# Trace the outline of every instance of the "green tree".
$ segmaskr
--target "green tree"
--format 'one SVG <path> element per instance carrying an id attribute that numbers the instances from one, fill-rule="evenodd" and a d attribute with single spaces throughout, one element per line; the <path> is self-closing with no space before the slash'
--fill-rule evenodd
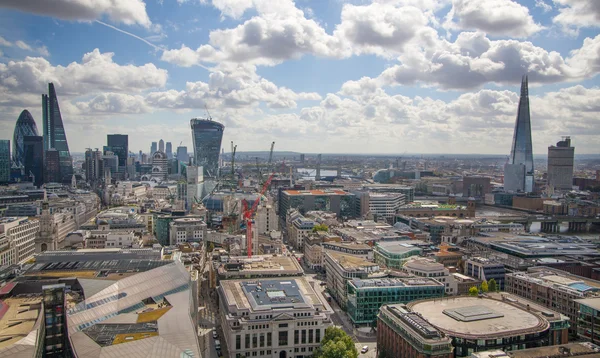
<path id="1" fill-rule="evenodd" d="M 319 231 L 323 231 L 327 232 L 328 230 L 328 226 L 324 224 L 318 224 L 314 226 L 312 231 L 315 232 Z"/>
<path id="2" fill-rule="evenodd" d="M 213 251 L 215 247 L 213 242 L 209 242 L 207 250 L 207 252 L 211 252 Z"/>
<path id="3" fill-rule="evenodd" d="M 484 280 L 481 285 L 481 291 L 485 293 L 486 292 L 488 292 L 489 288 L 488 282 L 485 280 Z"/>
<path id="4" fill-rule="evenodd" d="M 470 288 L 468 293 L 470 297 L 471 296 L 477 296 L 479 292 L 478 288 L 474 286 Z"/>
<path id="5" fill-rule="evenodd" d="M 490 292 L 494 292 L 498 291 L 498 287 L 496 282 L 493 278 L 489 280 L 488 284 L 489 290 Z"/>
<path id="6" fill-rule="evenodd" d="M 321 342 L 321 346 L 317 350 L 314 355 L 315 358 L 358 358 L 358 352 L 352 339 L 345 331 L 337 327 L 330 327 L 326 329 L 324 337 Z"/>

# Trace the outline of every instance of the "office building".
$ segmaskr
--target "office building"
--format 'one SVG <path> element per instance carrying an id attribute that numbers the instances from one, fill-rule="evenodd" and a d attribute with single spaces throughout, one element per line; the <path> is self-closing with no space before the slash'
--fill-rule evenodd
<path id="1" fill-rule="evenodd" d="M 432 259 L 418 257 L 420 258 L 413 258 L 405 263 L 403 270 L 409 274 L 418 277 L 425 277 L 432 278 L 445 285 L 445 295 L 453 295 L 457 294 L 457 288 L 453 276 L 451 276 L 449 269 L 443 266 L 443 264 L 439 263 Z"/>
<path id="2" fill-rule="evenodd" d="M 187 164 L 189 161 L 189 157 L 186 146 L 180 146 L 178 147 L 177 148 L 177 152 L 176 157 L 179 161 Z"/>
<path id="3" fill-rule="evenodd" d="M 386 304 L 381 307 L 377 319 L 377 349 L 384 357 L 423 358 L 454 358 L 454 353 L 452 343 L 452 339 L 436 328 L 428 322 L 421 315 L 409 311 L 403 304 Z"/>
<path id="4" fill-rule="evenodd" d="M 70 179 L 73 173 L 73 166 L 66 135 L 55 89 L 53 83 L 48 84 L 49 91 L 48 95 L 42 94 L 42 101 L 44 147 L 46 151 L 53 149 L 58 151 L 60 166 L 60 175 L 61 179 L 64 177 Z"/>
<path id="5" fill-rule="evenodd" d="M 455 357 L 469 357 L 472 353 L 491 349 L 514 350 L 550 345 L 550 323 L 544 314 L 501 298 L 460 296 L 445 298 L 414 301 L 407 304 L 407 309 L 418 314 L 431 325 L 451 339 L 453 343 Z"/>
<path id="6" fill-rule="evenodd" d="M 368 279 L 354 278 L 348 282 L 347 305 L 347 311 L 354 325 L 374 325 L 376 319 L 381 305 L 390 303 L 407 303 L 416 300 L 443 297 L 445 290 L 444 284 L 432 278 L 397 278 L 394 277 L 390 278 Z"/>
<path id="7" fill-rule="evenodd" d="M 335 213 L 337 217 L 343 219 L 358 217 L 355 207 L 355 195 L 345 191 L 337 189 L 325 189 L 321 190 L 282 190 L 279 203 L 279 214 L 282 220 L 285 220 L 285 216 L 289 209 L 296 209 L 302 214 L 311 211 L 326 211 Z"/>
<path id="8" fill-rule="evenodd" d="M 0 140 L 0 183 L 6 183 L 10 182 L 11 178 L 11 165 L 10 144 L 10 140 Z"/>
<path id="9" fill-rule="evenodd" d="M 305 274 L 297 259 L 291 256 L 277 255 L 254 255 L 250 258 L 245 256 L 229 257 L 227 261 L 219 266 L 217 270 L 217 274 L 218 280 L 272 278 L 295 277 L 300 277 Z"/>
<path id="10" fill-rule="evenodd" d="M 571 190 L 573 186 L 573 178 L 574 154 L 575 148 L 571 146 L 571 140 L 569 136 L 565 137 L 554 146 L 549 146 L 548 149 L 547 184 L 551 187 L 558 190 Z"/>
<path id="11" fill-rule="evenodd" d="M 47 183 L 60 183 L 62 180 L 60 162 L 60 154 L 58 150 L 54 149 L 50 149 L 45 151 L 45 166 L 44 181 Z"/>
<path id="12" fill-rule="evenodd" d="M 104 172 L 104 168 L 103 153 L 97 149 L 95 150 L 88 148 L 85 153 L 85 162 L 84 166 L 86 178 L 87 182 L 91 184 L 97 183 L 101 181 L 103 177 Z"/>
<path id="13" fill-rule="evenodd" d="M 39 136 L 25 136 L 23 139 L 23 143 L 24 155 L 22 163 L 25 171 L 25 177 L 32 181 L 36 187 L 40 187 L 44 182 L 43 172 L 44 170 L 44 164 L 43 137 Z"/>
<path id="14" fill-rule="evenodd" d="M 506 272 L 504 263 L 498 262 L 482 257 L 474 257 L 466 260 L 464 270 L 466 275 L 476 278 L 482 281 L 488 281 L 494 278 L 500 290 L 505 288 L 505 276 Z"/>
<path id="15" fill-rule="evenodd" d="M 347 305 L 347 289 L 349 280 L 356 278 L 366 279 L 372 277 L 379 276 L 380 266 L 377 264 L 351 255 L 347 255 L 336 252 L 326 250 L 324 253 L 324 259 L 325 271 L 327 272 L 326 279 L 328 290 L 341 308 L 345 309 Z"/>
<path id="16" fill-rule="evenodd" d="M 417 246 L 413 245 L 412 240 L 403 240 L 401 241 L 383 241 L 375 244 L 374 253 L 374 259 L 377 264 L 387 267 L 400 270 L 411 257 L 418 255 L 422 252 L 422 249 Z"/>
<path id="17" fill-rule="evenodd" d="M 574 333 L 578 331 L 578 321 L 580 309 L 580 303 L 582 299 L 600 297 L 600 282 L 595 280 L 587 279 L 579 276 L 573 275 L 561 270 L 541 266 L 528 268 L 527 272 L 516 272 L 506 274 L 505 290 L 510 293 L 520 296 L 556 311 L 570 318 L 570 330 Z"/>
<path id="18" fill-rule="evenodd" d="M 128 135 L 118 134 L 107 134 L 107 150 L 113 152 L 118 158 L 118 169 L 119 173 L 124 174 L 126 171 L 128 155 L 129 151 L 128 142 Z M 123 175 L 120 176 L 124 177 Z"/>
<path id="19" fill-rule="evenodd" d="M 470 197 L 481 198 L 488 194 L 492 191 L 491 181 L 491 177 L 475 176 L 464 176 L 463 179 L 463 197 Z"/>
<path id="20" fill-rule="evenodd" d="M 161 139 L 160 138 L 158 146 L 158 150 L 162 152 L 165 152 L 165 142 Z"/>
<path id="21" fill-rule="evenodd" d="M 190 122 L 192 133 L 194 156 L 194 164 L 199 167 L 203 167 L 203 175 L 205 179 L 210 178 L 216 178 L 218 175 L 219 156 L 224 129 L 224 125 L 220 123 L 207 119 L 193 118 Z"/>
<path id="22" fill-rule="evenodd" d="M 577 356 L 579 358 L 596 358 L 600 356 L 600 346 L 597 345 L 590 342 L 578 342 L 551 346 L 547 346 L 511 351 L 507 351 L 497 350 L 477 352 L 472 354 L 469 358 L 550 358 L 548 357 L 556 358 Z"/>
<path id="23" fill-rule="evenodd" d="M 287 358 L 311 356 L 318 347 L 325 334 L 325 330 L 333 324 L 331 318 L 333 311 L 322 295 L 314 289 L 304 277 L 295 278 L 221 281 L 218 291 L 220 303 L 220 324 L 230 357 L 240 357 L 253 356 L 279 358 Z"/>
<path id="24" fill-rule="evenodd" d="M 521 86 L 521 91 L 511 151 L 508 163 L 505 165 L 504 184 L 505 191 L 512 191 L 533 192 L 534 176 L 532 145 L 531 123 L 528 92 L 528 80 L 527 76 L 523 76 Z"/>
<path id="25" fill-rule="evenodd" d="M 389 222 L 393 222 L 393 220 L 399 208 L 407 203 L 406 200 L 405 195 L 401 193 L 397 193 L 369 192 L 369 210 L 371 214 L 375 215 L 378 219 L 383 218 Z"/>
<path id="26" fill-rule="evenodd" d="M 37 127 L 34 119 L 28 110 L 23 110 L 19 116 L 15 126 L 13 137 L 13 144 L 12 159 L 15 164 L 19 166 L 24 166 L 25 154 L 25 149 L 24 138 L 27 136 L 39 136 Z"/>
<path id="27" fill-rule="evenodd" d="M 14 245 L 16 249 L 16 255 L 13 262 L 10 262 L 6 264 L 13 264 L 22 263 L 32 257 L 35 252 L 35 240 L 40 229 L 40 222 L 35 219 L 30 219 L 26 217 L 6 217 L 4 218 L 0 218 L 0 232 L 5 234 L 10 246 Z"/>
<path id="28" fill-rule="evenodd" d="M 308 236 L 312 232 L 316 222 L 312 220 L 306 218 L 295 211 L 291 211 L 290 214 L 292 216 L 291 221 L 287 228 L 288 232 L 288 238 L 291 244 L 296 250 L 303 251 L 304 243 L 304 238 Z"/>
<path id="29" fill-rule="evenodd" d="M 172 147 L 172 143 L 170 142 L 166 142 L 165 153 L 166 154 L 168 159 L 173 159 Z"/>
<path id="30" fill-rule="evenodd" d="M 278 230 L 278 220 L 279 218 L 276 213 L 275 209 L 272 205 L 268 204 L 262 204 L 257 207 L 255 221 L 255 229 L 258 234 L 267 234 L 274 230 Z"/>
<path id="31" fill-rule="evenodd" d="M 579 299 L 575 301 L 579 304 L 578 321 L 578 327 L 577 332 L 578 338 L 582 339 L 591 340 L 592 342 L 596 342 L 600 341 L 600 297 L 593 298 Z"/>
<path id="32" fill-rule="evenodd" d="M 152 142 L 151 144 L 150 155 L 151 155 L 158 150 L 158 147 L 157 142 Z"/>
<path id="33" fill-rule="evenodd" d="M 176 245 L 189 242 L 203 243 L 206 237 L 207 231 L 207 224 L 201 218 L 195 217 L 183 217 L 181 218 L 176 218 L 169 223 L 170 227 L 169 231 L 170 241 L 170 245 Z"/>

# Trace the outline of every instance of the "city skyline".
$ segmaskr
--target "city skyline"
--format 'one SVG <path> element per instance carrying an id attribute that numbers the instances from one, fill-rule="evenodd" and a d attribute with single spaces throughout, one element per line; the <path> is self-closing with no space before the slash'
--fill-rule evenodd
<path id="1" fill-rule="evenodd" d="M 578 155 L 599 153 L 600 141 L 597 117 L 600 94 L 598 75 L 600 39 L 591 0 L 572 2 L 553 0 L 520 1 L 502 0 L 479 2 L 464 0 L 396 1 L 281 1 L 272 9 L 267 1 L 161 1 L 123 0 L 122 11 L 82 6 L 82 10 L 71 13 L 61 0 L 55 8 L 31 10 L 16 3 L 0 5 L 0 88 L 5 99 L 0 105 L 1 139 L 12 139 L 14 124 L 22 110 L 27 109 L 38 122 L 43 117 L 38 97 L 52 81 L 61 100 L 62 116 L 71 151 L 81 153 L 87 148 L 103 148 L 105 135 L 113 133 L 129 134 L 131 151 L 147 151 L 151 142 L 160 139 L 192 148 L 188 119 L 211 116 L 228 127 L 222 141 L 239 143 L 238 151 L 267 150 L 271 140 L 278 140 L 277 150 L 317 153 L 391 153 L 508 154 L 519 97 L 520 76 L 529 75 L 534 153 L 542 153 L 561 136 L 572 136 Z"/>

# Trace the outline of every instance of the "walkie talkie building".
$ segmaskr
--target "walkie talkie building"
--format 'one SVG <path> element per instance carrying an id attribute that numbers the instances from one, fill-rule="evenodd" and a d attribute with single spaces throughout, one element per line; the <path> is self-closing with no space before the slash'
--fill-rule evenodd
<path id="1" fill-rule="evenodd" d="M 195 166 L 203 166 L 203 174 L 205 179 L 214 178 L 218 178 L 219 161 L 219 157 L 224 129 L 224 125 L 209 119 L 193 118 L 190 122 L 192 133 Z"/>

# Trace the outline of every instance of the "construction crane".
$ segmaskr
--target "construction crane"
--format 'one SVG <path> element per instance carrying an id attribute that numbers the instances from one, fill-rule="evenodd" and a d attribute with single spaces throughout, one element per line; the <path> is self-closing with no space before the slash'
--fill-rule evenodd
<path id="1" fill-rule="evenodd" d="M 232 149 L 231 168 L 231 179 L 233 183 L 235 180 L 235 157 L 237 146 L 238 145 L 233 146 L 233 141 L 232 144 Z"/>
<path id="2" fill-rule="evenodd" d="M 259 158 L 257 157 L 255 157 L 256 161 L 257 176 L 259 184 L 261 181 L 262 183 L 262 176 L 259 163 Z"/>
<path id="3" fill-rule="evenodd" d="M 264 184 L 260 193 L 250 209 L 248 207 L 248 203 L 245 199 L 243 202 L 243 220 L 246 226 L 246 233 L 247 249 L 248 257 L 251 258 L 252 256 L 252 225 L 253 217 L 255 213 L 261 198 L 264 194 L 269 186 L 275 174 L 273 171 Z"/>
<path id="4" fill-rule="evenodd" d="M 268 167 L 270 171 L 270 167 L 272 163 L 273 153 L 275 142 L 273 141 L 271 145 L 269 157 L 268 162 Z"/>

